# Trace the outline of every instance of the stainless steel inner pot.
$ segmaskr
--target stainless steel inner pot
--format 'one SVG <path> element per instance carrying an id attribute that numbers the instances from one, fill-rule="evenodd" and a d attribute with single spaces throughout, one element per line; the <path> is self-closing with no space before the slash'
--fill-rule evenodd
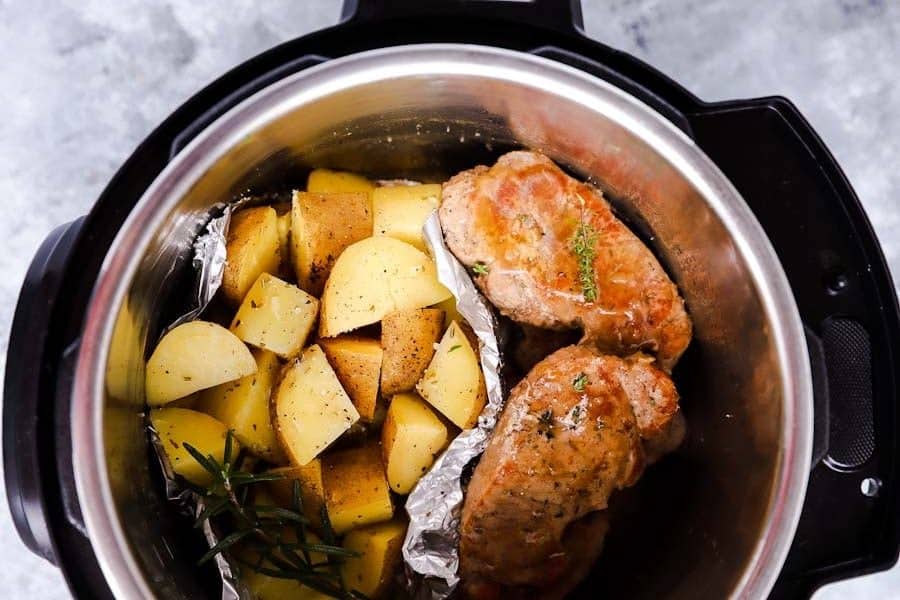
<path id="1" fill-rule="evenodd" d="M 459 45 L 403 46 L 349 56 L 297 73 L 261 91 L 216 121 L 173 160 L 146 192 L 110 247 L 90 304 L 78 359 L 72 403 L 73 448 L 77 491 L 90 538 L 109 585 L 117 597 L 189 598 L 214 595 L 182 548 L 196 532 L 179 528 L 153 474 L 142 419 L 143 359 L 162 327 L 187 300 L 182 283 L 190 272 L 190 245 L 211 206 L 250 191 L 280 190 L 301 182 L 313 165 L 352 170 L 378 176 L 440 181 L 456 170 L 489 161 L 510 147 L 533 147 L 606 189 L 619 212 L 644 236 L 680 286 L 695 324 L 695 340 L 675 373 L 689 427 L 689 439 L 678 453 L 651 468 L 636 488 L 620 494 L 611 508 L 616 514 L 606 550 L 584 589 L 641 597 L 764 597 L 775 581 L 791 542 L 804 498 L 811 453 L 812 395 L 808 358 L 802 326 L 788 283 L 766 236 L 735 189 L 691 140 L 644 104 L 607 83 L 556 62 L 497 48 Z"/>

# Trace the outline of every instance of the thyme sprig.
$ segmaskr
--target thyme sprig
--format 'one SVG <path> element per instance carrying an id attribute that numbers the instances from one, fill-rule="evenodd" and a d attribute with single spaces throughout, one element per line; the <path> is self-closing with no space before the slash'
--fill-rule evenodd
<path id="1" fill-rule="evenodd" d="M 597 298 L 597 287 L 594 275 L 595 246 L 597 239 L 596 231 L 585 219 L 585 201 L 580 194 L 575 194 L 581 208 L 581 219 L 575 231 L 572 241 L 572 249 L 577 261 L 579 276 L 579 280 L 582 290 L 582 294 L 586 302 L 594 302 Z"/>
<path id="2" fill-rule="evenodd" d="M 310 522 L 303 512 L 299 481 L 294 480 L 291 509 L 254 503 L 248 500 L 250 486 L 283 478 L 281 474 L 265 473 L 254 474 L 240 469 L 240 460 L 233 460 L 233 434 L 230 430 L 226 436 L 222 463 L 211 455 L 204 455 L 188 443 L 183 443 L 184 447 L 199 464 L 212 476 L 213 482 L 205 488 L 194 488 L 204 501 L 204 509 L 197 515 L 194 527 L 201 527 L 209 518 L 229 519 L 228 524 L 233 531 L 223 537 L 199 559 L 198 564 L 203 564 L 220 553 L 269 577 L 297 580 L 308 587 L 331 597 L 346 600 L 364 600 L 366 596 L 356 591 L 347 589 L 340 574 L 340 565 L 345 558 L 358 556 L 358 554 L 336 545 L 336 536 L 324 507 L 321 516 L 323 543 L 310 542 L 307 535 Z M 255 552 L 255 560 L 249 561 L 230 553 L 238 543 Z M 327 560 L 315 562 L 312 553 L 324 555 Z M 285 539 L 285 531 L 294 531 L 296 539 Z"/>

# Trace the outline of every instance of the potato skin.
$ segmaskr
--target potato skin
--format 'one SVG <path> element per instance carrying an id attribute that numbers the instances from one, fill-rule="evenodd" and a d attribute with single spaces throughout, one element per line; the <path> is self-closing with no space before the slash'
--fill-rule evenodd
<path id="1" fill-rule="evenodd" d="M 383 358 L 383 350 L 377 340 L 355 336 L 346 335 L 335 338 L 322 338 L 319 342 L 335 372 L 360 414 L 361 420 L 371 423 L 374 419 L 379 392 L 379 382 Z"/>
<path id="2" fill-rule="evenodd" d="M 226 245 L 227 258 L 221 287 L 223 295 L 232 304 L 240 303 L 251 286 L 262 273 L 278 274 L 281 262 L 281 246 L 276 211 L 269 205 L 242 209 L 233 215 L 229 226 Z"/>
<path id="3" fill-rule="evenodd" d="M 391 312 L 382 319 L 382 345 L 384 352 L 382 363 L 381 386 L 382 394 L 391 395 L 401 392 L 413 390 L 434 355 L 434 344 L 439 340 L 443 327 L 444 311 L 434 308 L 424 308 Z"/>
<path id="4" fill-rule="evenodd" d="M 291 254 L 299 287 L 315 296 L 321 296 L 328 277 L 336 260 L 348 246 L 372 235 L 372 202 L 370 194 L 358 192 L 323 193 L 295 192 L 293 198 L 291 232 Z"/>

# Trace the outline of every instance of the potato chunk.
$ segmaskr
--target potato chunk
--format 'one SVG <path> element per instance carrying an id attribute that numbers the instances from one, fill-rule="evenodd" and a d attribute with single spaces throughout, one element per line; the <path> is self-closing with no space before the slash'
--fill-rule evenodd
<path id="1" fill-rule="evenodd" d="M 368 194 L 359 192 L 341 193 L 324 193 L 294 192 L 292 212 L 292 253 L 297 279 L 301 288 L 316 296 L 320 295 L 335 262 L 347 246 L 372 235 L 372 219 L 371 198 Z"/>
<path id="2" fill-rule="evenodd" d="M 299 580 L 269 576 L 254 569 L 253 565 L 260 564 L 266 568 L 274 568 L 271 559 L 262 559 L 257 551 L 248 547 L 240 547 L 237 554 L 248 566 L 241 566 L 241 581 L 246 585 L 250 592 L 252 600 L 327 600 L 333 597 L 302 584 Z M 294 527 L 285 526 L 279 534 L 280 539 L 287 543 L 296 543 L 298 539 Z M 310 558 L 313 563 L 323 563 L 328 560 L 326 555 L 316 552 L 310 552 Z M 310 544 L 321 543 L 320 539 L 314 534 L 307 531 L 306 540 Z M 258 499 L 261 504 L 266 504 Z"/>
<path id="3" fill-rule="evenodd" d="M 145 387 L 147 405 L 159 406 L 201 390 L 256 373 L 256 363 L 249 350 L 239 338 L 220 325 L 204 321 L 193 321 L 178 326 L 167 333 L 156 346 L 146 366 Z"/>
<path id="4" fill-rule="evenodd" d="M 235 304 L 240 302 L 261 273 L 278 273 L 281 259 L 277 215 L 273 208 L 265 206 L 242 209 L 235 213 L 230 223 L 227 238 L 226 252 L 227 259 L 222 281 L 222 291 L 226 298 Z"/>
<path id="5" fill-rule="evenodd" d="M 365 177 L 352 173 L 327 169 L 315 169 L 310 173 L 307 183 L 307 191 L 318 193 L 328 193 L 361 192 L 370 193 L 375 189 L 375 185 Z"/>
<path id="6" fill-rule="evenodd" d="M 474 425 L 486 402 L 486 394 L 483 375 L 478 358 L 467 337 L 457 322 L 453 322 L 444 334 L 424 375 L 417 385 L 417 390 L 421 396 L 440 412 L 461 429 L 468 429 Z"/>
<path id="7" fill-rule="evenodd" d="M 327 511 L 335 532 L 341 534 L 360 526 L 390 520 L 393 514 L 393 507 L 382 461 L 381 451 L 377 444 L 371 443 L 362 447 L 345 450 L 327 455 L 323 459 L 323 478 Z"/>
<path id="8" fill-rule="evenodd" d="M 300 495 L 304 514 L 317 529 L 321 523 L 321 511 L 324 504 L 324 489 L 321 459 L 315 459 L 302 466 L 281 467 L 269 470 L 269 472 L 283 475 L 283 479 L 268 482 L 268 487 L 274 501 L 282 507 L 291 508 L 293 503 L 293 483 L 296 479 L 300 484 Z"/>
<path id="9" fill-rule="evenodd" d="M 342 576 L 347 589 L 358 591 L 373 600 L 385 598 L 396 570 L 400 566 L 402 545 L 406 534 L 407 524 L 399 519 L 351 531 L 344 539 L 344 547 L 359 554 L 359 556 L 347 559 L 342 566 Z"/>
<path id="10" fill-rule="evenodd" d="M 281 369 L 281 364 L 277 356 L 271 351 L 257 350 L 252 351 L 257 365 L 257 373 L 237 380 L 207 389 L 200 393 L 195 408 L 207 413 L 225 424 L 234 434 L 244 447 L 253 453 L 273 463 L 279 464 L 285 462 L 285 458 L 278 442 L 270 419 L 269 400 L 276 379 Z"/>
<path id="11" fill-rule="evenodd" d="M 384 352 L 381 373 L 381 387 L 383 395 L 391 395 L 399 392 L 413 390 L 427 367 L 434 353 L 434 346 L 440 337 L 443 329 L 443 313 L 440 309 L 423 308 L 397 311 L 387 314 L 382 320 L 382 337 L 381 342 Z"/>
<path id="12" fill-rule="evenodd" d="M 465 323 L 466 321 L 458 311 L 457 302 L 455 297 L 452 296 L 441 302 L 436 304 L 432 308 L 441 309 L 444 313 L 444 321 L 442 329 L 442 332 L 446 330 L 453 321 L 458 321 L 461 323 Z"/>
<path id="13" fill-rule="evenodd" d="M 452 294 L 437 280 L 435 265 L 427 255 L 408 244 L 388 237 L 372 237 L 351 245 L 339 257 L 326 284 L 322 300 L 322 314 L 320 324 L 320 336 L 331 337 L 378 321 L 391 312 L 425 307 L 444 300 Z"/>
<path id="14" fill-rule="evenodd" d="M 395 238 L 410 244 L 421 250 L 427 251 L 422 231 L 425 221 L 439 205 L 441 188 L 439 184 L 381 187 L 375 188 L 372 194 L 373 204 L 373 234 L 377 236 L 383 235 Z"/>
<path id="15" fill-rule="evenodd" d="M 291 256 L 291 239 L 290 235 L 291 231 L 292 217 L 290 209 L 287 212 L 278 216 L 277 226 L 279 237 L 279 250 L 280 266 L 278 272 L 280 276 L 293 279 L 294 275 L 293 262 Z"/>
<path id="16" fill-rule="evenodd" d="M 392 491 L 399 494 L 408 494 L 421 477 L 425 474 L 432 465 L 437 455 L 446 445 L 448 438 L 448 428 L 415 393 L 404 393 L 393 396 L 382 431 L 382 448 L 388 482 Z"/>
<path id="17" fill-rule="evenodd" d="M 303 346 L 315 322 L 319 305 L 318 300 L 297 287 L 267 273 L 263 273 L 247 293 L 231 324 L 231 331 L 247 343 L 262 349 L 267 349 L 284 358 L 289 358 L 298 353 Z"/>
<path id="18" fill-rule="evenodd" d="M 273 399 L 272 408 L 274 414 L 273 423 L 282 446 L 292 463 L 296 465 L 306 465 L 359 419 L 359 414 L 346 393 L 320 347 L 314 344 L 303 352 L 300 358 L 290 363 L 285 369 Z"/>
<path id="19" fill-rule="evenodd" d="M 218 462 L 223 463 L 225 440 L 228 429 L 226 425 L 211 416 L 192 410 L 180 408 L 162 408 L 150 411 L 149 418 L 152 426 L 158 433 L 162 448 L 174 472 L 196 485 L 207 486 L 212 482 L 212 475 L 202 467 L 184 447 L 185 441 L 205 456 L 212 455 Z M 232 456 L 236 456 L 240 447 L 238 440 L 233 440 Z"/>
<path id="20" fill-rule="evenodd" d="M 342 336 L 337 338 L 322 338 L 320 344 L 338 377 L 357 409 L 363 421 L 372 422 L 374 417 L 377 403 L 383 351 L 378 341 L 372 339 L 350 336 Z"/>

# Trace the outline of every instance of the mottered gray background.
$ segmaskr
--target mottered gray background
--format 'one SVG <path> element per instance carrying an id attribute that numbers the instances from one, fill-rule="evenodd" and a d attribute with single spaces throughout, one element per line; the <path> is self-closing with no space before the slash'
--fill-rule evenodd
<path id="1" fill-rule="evenodd" d="M 340 0 L 0 0 L 0 209 L 0 378 L 5 360 L 8 334 L 18 290 L 30 259 L 47 231 L 86 212 L 116 169 L 158 122 L 196 91 L 234 65 L 278 43 L 338 22 Z M 586 34 L 646 60 L 707 101 L 778 94 L 791 98 L 822 136 L 847 173 L 870 216 L 896 277 L 900 266 L 900 0 L 583 0 Z M 60 574 L 49 564 L 29 554 L 19 542 L 6 509 L 4 493 L 0 509 L 0 561 L 5 567 L 0 583 L 0 598 L 56 599 L 70 596 Z M 817 600 L 844 598 L 900 598 L 900 568 L 892 571 L 830 586 L 817 593 Z"/>

